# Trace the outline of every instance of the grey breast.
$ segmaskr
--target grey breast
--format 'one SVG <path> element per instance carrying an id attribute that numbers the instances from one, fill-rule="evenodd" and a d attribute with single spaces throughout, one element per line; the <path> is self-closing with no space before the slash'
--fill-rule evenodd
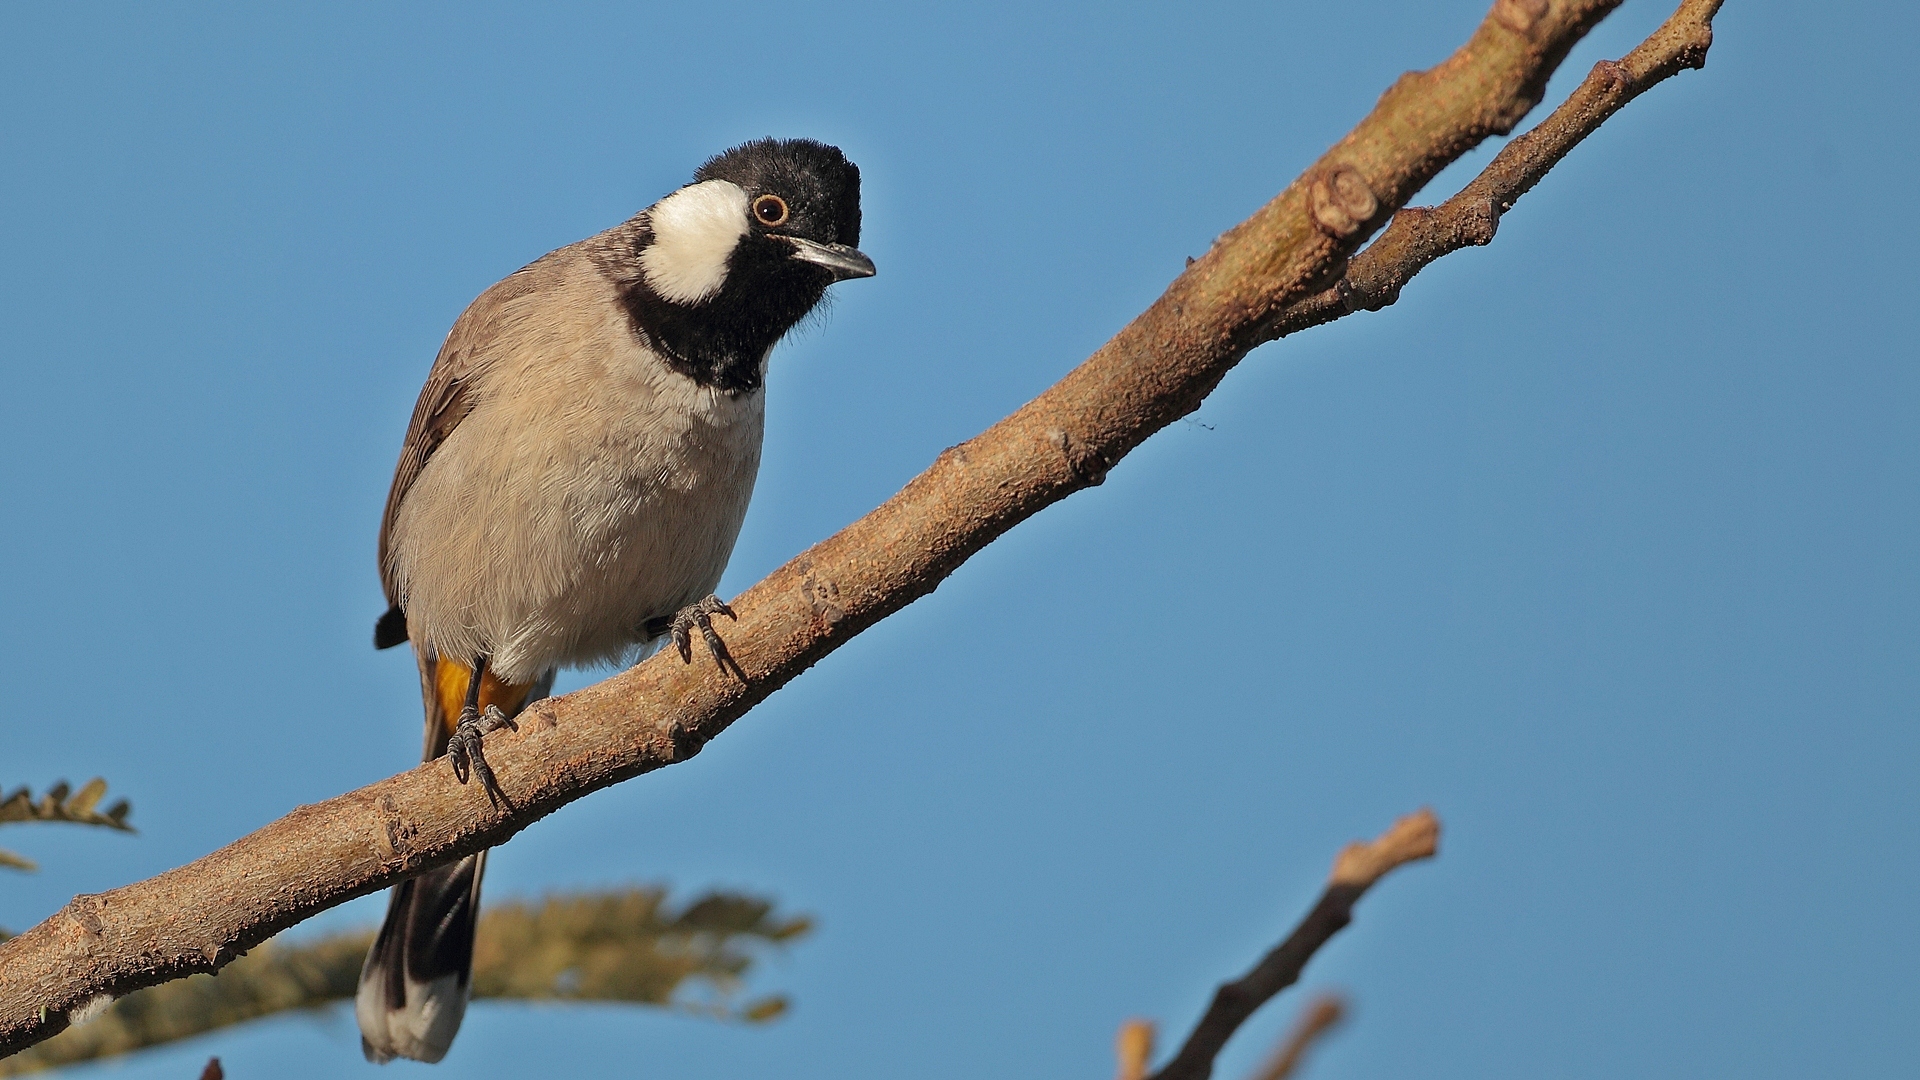
<path id="1" fill-rule="evenodd" d="M 393 511 L 386 563 L 415 641 L 440 656 L 489 656 L 496 673 L 512 682 L 528 682 L 549 668 L 620 660 L 642 642 L 644 622 L 676 611 L 715 589 L 737 537 L 757 475 L 763 428 L 764 391 L 730 395 L 698 384 L 664 364 L 633 330 L 608 280 L 587 254 L 598 237 L 553 253 L 483 294 L 459 319 L 435 368 L 455 352 L 471 407 L 427 460 Z"/>

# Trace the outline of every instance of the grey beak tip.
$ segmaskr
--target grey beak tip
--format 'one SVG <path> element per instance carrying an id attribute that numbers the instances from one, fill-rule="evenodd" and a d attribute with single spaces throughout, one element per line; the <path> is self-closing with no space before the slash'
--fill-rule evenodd
<path id="1" fill-rule="evenodd" d="M 859 250 L 845 244 L 825 244 L 797 237 L 782 237 L 794 245 L 793 258 L 823 267 L 832 272 L 834 281 L 876 276 L 877 270 L 871 259 Z"/>

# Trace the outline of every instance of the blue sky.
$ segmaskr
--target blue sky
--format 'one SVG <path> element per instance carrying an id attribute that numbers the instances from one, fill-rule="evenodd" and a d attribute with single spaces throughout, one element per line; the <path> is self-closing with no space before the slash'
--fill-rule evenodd
<path id="1" fill-rule="evenodd" d="M 1175 1033 L 1309 905 L 1337 847 L 1427 803 L 1447 822 L 1442 858 L 1387 880 L 1304 980 L 1352 994 L 1354 1017 L 1312 1064 L 1312 1077 L 1909 1076 L 1920 1051 L 1920 830 L 1911 806 L 1920 774 L 1920 577 L 1913 565 L 1920 455 L 1912 205 L 1915 15 L 1874 5 L 1730 2 L 1709 63 L 1634 102 L 1504 218 L 1497 241 L 1429 268 L 1396 306 L 1266 347 L 1108 479 L 1014 530 L 929 596 L 808 671 L 689 763 L 578 802 L 495 853 L 490 897 L 641 881 L 761 891 L 819 919 L 819 932 L 758 972 L 753 989 L 794 995 L 788 1019 L 754 1030 L 639 1009 L 477 1006 L 439 1076 L 1107 1077 L 1115 1025 L 1139 1014 Z M 930 461 L 1060 377 L 1353 123 L 1400 72 L 1444 58 L 1484 13 L 1480 0 L 1219 6 L 604 5 L 12 6 L 0 13 L 0 506 L 0 667 L 12 708 L 0 785 L 104 775 L 134 803 L 138 837 L 12 828 L 0 840 L 44 865 L 2 881 L 0 923 L 19 930 L 65 901 L 183 863 L 291 809 L 399 771 L 418 750 L 416 681 L 406 656 L 370 650 L 377 518 L 414 394 L 452 318 L 483 287 L 548 250 L 609 226 L 681 183 L 709 153 L 765 133 L 834 141 L 862 166 L 873 280 L 840 287 L 830 315 L 775 353 L 764 472 L 722 594 L 732 593 L 885 498 Z M 234 1078 L 362 1075 L 351 1019 L 284 1018 L 81 1075 L 178 1078 L 217 1052 Z M 1669 8 L 1632 0 L 1572 56 L 1552 92 L 1639 40 Z M 1221 1077 L 1242 1076 L 1305 998 L 1297 992 L 1259 1016 L 1222 1059 Z M 315 930 L 376 921 L 373 897 L 316 919 Z M 1463 183 L 1490 148 L 1437 180 L 1428 202 Z"/>

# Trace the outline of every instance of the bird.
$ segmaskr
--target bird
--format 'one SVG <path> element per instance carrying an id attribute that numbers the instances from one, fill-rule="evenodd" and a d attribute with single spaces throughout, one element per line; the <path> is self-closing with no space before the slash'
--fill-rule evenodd
<path id="1" fill-rule="evenodd" d="M 764 138 L 730 148 L 700 165 L 690 182 L 605 232 L 553 251 L 487 289 L 458 317 L 430 369 L 406 434 L 379 531 L 379 571 L 389 609 L 375 623 L 376 648 L 413 643 L 425 709 L 424 761 L 448 757 L 459 784 L 473 777 L 492 800 L 499 786 L 483 752 L 483 737 L 550 692 L 557 669 L 637 661 L 669 640 L 687 663 L 696 631 L 720 667 L 744 678 L 711 621 L 734 612 L 714 594 L 746 514 L 761 457 L 766 367 L 773 346 L 820 305 L 832 283 L 875 275 L 874 263 L 860 250 L 860 171 L 838 148 L 812 140 Z M 486 851 L 399 883 L 361 971 L 354 1008 L 367 1059 L 440 1061 L 451 1047 L 470 997 L 472 951 Z"/>

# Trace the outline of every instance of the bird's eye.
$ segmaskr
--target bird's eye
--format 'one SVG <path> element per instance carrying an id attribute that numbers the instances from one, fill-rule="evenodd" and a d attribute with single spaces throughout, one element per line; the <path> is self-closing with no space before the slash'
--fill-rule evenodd
<path id="1" fill-rule="evenodd" d="M 789 212 L 787 205 L 778 195 L 764 194 L 754 200 L 752 207 L 756 219 L 762 224 L 769 227 L 782 225 L 788 220 Z"/>

